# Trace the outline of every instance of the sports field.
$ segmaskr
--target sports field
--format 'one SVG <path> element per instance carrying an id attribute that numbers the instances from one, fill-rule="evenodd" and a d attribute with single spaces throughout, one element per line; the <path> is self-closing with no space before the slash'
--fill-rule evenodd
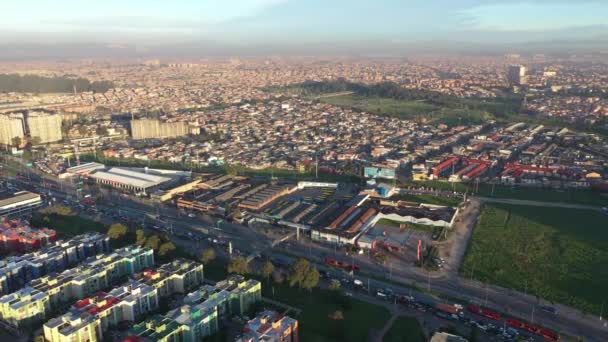
<path id="1" fill-rule="evenodd" d="M 606 299 L 606 291 L 608 284 L 608 216 L 598 211 L 587 210 L 493 204 L 486 205 L 475 228 L 461 272 L 462 276 L 514 289 L 536 295 L 542 298 L 576 307 L 587 312 L 600 313 L 602 300 Z"/>

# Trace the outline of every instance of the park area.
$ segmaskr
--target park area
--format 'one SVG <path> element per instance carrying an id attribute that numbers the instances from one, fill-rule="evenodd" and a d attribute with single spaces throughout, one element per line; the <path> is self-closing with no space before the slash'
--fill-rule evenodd
<path id="1" fill-rule="evenodd" d="M 495 118 L 491 113 L 493 108 L 493 103 L 484 103 L 482 106 L 477 103 L 460 103 L 465 100 L 460 100 L 450 105 L 439 106 L 423 99 L 397 99 L 381 97 L 373 97 L 354 95 L 343 95 L 323 98 L 321 101 L 335 105 L 345 107 L 350 107 L 373 114 L 384 116 L 394 117 L 402 119 L 417 119 L 422 118 L 436 124 L 442 123 L 452 126 L 463 124 L 479 124 Z"/>
<path id="2" fill-rule="evenodd" d="M 420 325 L 416 319 L 412 317 L 402 316 L 396 319 L 390 329 L 384 337 L 382 342 L 424 342 L 425 338 L 420 329 Z"/>
<path id="3" fill-rule="evenodd" d="M 263 296 L 291 305 L 303 311 L 297 316 L 300 326 L 300 340 L 313 342 L 340 341 L 362 342 L 367 341 L 370 329 L 380 330 L 390 317 L 389 310 L 381 306 L 370 304 L 347 297 L 341 295 L 337 292 L 315 288 L 311 292 L 286 285 L 268 284 L 263 284 Z"/>
<path id="4" fill-rule="evenodd" d="M 488 204 L 484 208 L 474 231 L 461 272 L 463 277 L 472 278 L 525 292 L 553 302 L 561 303 L 578 308 L 586 312 L 600 314 L 602 303 L 606 298 L 605 291 L 608 285 L 608 216 L 599 211 L 591 210 L 523 206 L 500 204 Z"/>

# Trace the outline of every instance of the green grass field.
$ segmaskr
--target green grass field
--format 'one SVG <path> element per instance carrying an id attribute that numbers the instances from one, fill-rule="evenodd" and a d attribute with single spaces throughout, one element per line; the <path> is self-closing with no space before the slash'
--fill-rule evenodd
<path id="1" fill-rule="evenodd" d="M 431 233 L 435 230 L 434 226 L 420 224 L 412 223 L 405 223 L 406 228 L 418 231 L 427 232 Z M 393 227 L 399 227 L 403 223 L 401 222 L 395 221 L 388 219 L 384 218 L 379 220 L 376 224 L 381 225 Z"/>
<path id="2" fill-rule="evenodd" d="M 388 309 L 346 297 L 340 296 L 333 292 L 327 290 L 315 289 L 311 292 L 283 285 L 269 284 L 265 282 L 262 286 L 264 296 L 273 299 L 289 304 L 302 310 L 301 314 L 297 316 L 300 326 L 300 340 L 310 342 L 349 341 L 350 342 L 367 341 L 370 329 L 380 329 L 388 320 L 390 316 Z M 343 313 L 344 320 L 334 320 L 328 316 L 339 310 Z"/>
<path id="3" fill-rule="evenodd" d="M 390 200 L 400 200 L 420 203 L 436 205 L 444 206 L 448 206 L 455 207 L 459 205 L 462 200 L 460 198 L 452 197 L 447 197 L 428 195 L 418 195 L 400 194 L 391 197 Z"/>
<path id="4" fill-rule="evenodd" d="M 608 283 L 608 217 L 598 211 L 494 204 L 485 206 L 474 231 L 461 272 L 462 276 L 492 283 L 536 295 L 542 298 L 576 307 L 587 312 L 600 313 L 602 300 L 607 298 L 605 293 Z"/>
<path id="5" fill-rule="evenodd" d="M 352 107 L 364 111 L 378 115 L 407 119 L 424 118 L 432 123 L 438 124 L 443 123 L 452 126 L 463 124 L 477 124 L 494 118 L 490 113 L 482 109 L 470 108 L 465 108 L 459 104 L 454 107 L 445 106 L 441 107 L 429 103 L 423 100 L 398 100 L 389 98 L 369 97 L 354 95 L 345 95 L 323 98 L 320 101 L 344 107 Z"/>
<path id="6" fill-rule="evenodd" d="M 108 228 L 107 226 L 100 222 L 90 220 L 74 215 L 60 215 L 56 214 L 44 215 L 39 213 L 35 213 L 30 220 L 32 225 L 35 227 L 48 227 L 56 230 L 60 237 L 65 238 L 70 238 L 77 235 L 89 232 L 97 232 L 105 234 Z"/>
<path id="7" fill-rule="evenodd" d="M 420 326 L 418 322 L 415 318 L 411 317 L 402 316 L 397 318 L 390 329 L 384 337 L 382 342 L 423 342 L 426 340 L 421 330 Z"/>
<path id="8" fill-rule="evenodd" d="M 489 197 L 518 199 L 535 201 L 572 203 L 588 205 L 603 206 L 608 205 L 608 197 L 597 194 L 589 190 L 562 190 L 547 188 L 519 187 L 496 185 L 492 190 L 492 186 L 488 184 L 480 184 L 478 185 L 466 183 L 452 183 L 445 181 L 438 181 L 410 181 L 400 182 L 400 186 L 430 187 L 435 189 L 449 191 L 465 192 L 476 195 Z"/>

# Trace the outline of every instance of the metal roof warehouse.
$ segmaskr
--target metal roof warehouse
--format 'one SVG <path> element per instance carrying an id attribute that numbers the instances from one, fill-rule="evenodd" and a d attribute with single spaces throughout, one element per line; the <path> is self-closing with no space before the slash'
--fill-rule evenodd
<path id="1" fill-rule="evenodd" d="M 105 171 L 98 171 L 92 174 L 91 178 L 95 179 L 97 183 L 108 185 L 118 188 L 138 192 L 142 192 L 147 193 L 155 189 L 162 184 L 172 180 L 170 177 L 164 177 L 115 167 Z"/>

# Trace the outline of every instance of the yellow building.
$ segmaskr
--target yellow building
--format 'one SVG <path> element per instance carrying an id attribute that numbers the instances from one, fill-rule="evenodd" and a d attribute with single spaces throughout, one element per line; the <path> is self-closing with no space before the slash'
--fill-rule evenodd
<path id="1" fill-rule="evenodd" d="M 30 323 L 38 322 L 44 318 L 51 308 L 48 294 L 29 287 L 28 287 L 11 294 L 4 296 L 0 299 L 0 318 L 5 321 L 17 327 L 22 327 Z"/>

